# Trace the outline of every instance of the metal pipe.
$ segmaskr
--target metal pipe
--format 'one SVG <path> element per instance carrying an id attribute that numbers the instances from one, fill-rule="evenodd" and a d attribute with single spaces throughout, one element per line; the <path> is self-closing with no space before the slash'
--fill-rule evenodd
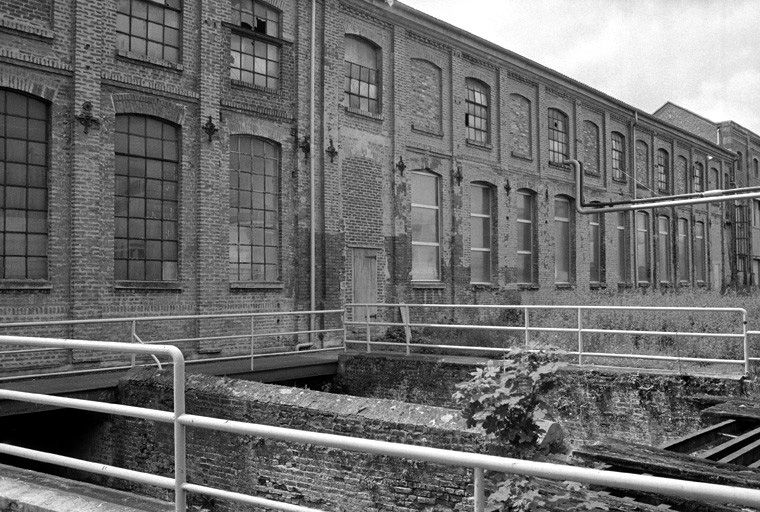
<path id="1" fill-rule="evenodd" d="M 275 501 L 264 498 L 256 497 L 234 492 L 222 490 L 195 484 L 186 483 L 184 486 L 185 491 L 206 495 L 222 499 L 255 506 L 271 510 L 277 510 L 287 512 L 325 512 L 321 510 Z"/>
<path id="2" fill-rule="evenodd" d="M 423 308 L 452 308 L 495 309 L 518 309 L 522 308 L 537 309 L 555 309 L 574 310 L 580 307 L 586 310 L 620 310 L 643 311 L 698 311 L 733 312 L 742 313 L 745 309 L 736 307 L 717 307 L 649 306 L 581 305 L 519 305 L 497 304 L 427 304 L 423 303 L 415 304 L 410 304 L 404 303 L 405 306 Z M 380 303 L 348 303 L 345 307 L 362 307 L 366 306 L 379 307 L 388 307 L 395 308 L 402 304 Z M 760 331 L 756 331 L 759 335 Z"/>
<path id="3" fill-rule="evenodd" d="M 185 368 L 183 355 L 180 351 L 173 359 L 174 364 L 173 377 L 174 450 L 174 458 L 175 476 L 174 480 L 175 496 L 175 512 L 186 512 L 187 507 L 186 500 L 186 492 L 183 486 L 186 482 L 187 477 L 186 462 L 186 428 L 178 419 L 185 414 Z"/>
<path id="4" fill-rule="evenodd" d="M 484 472 L 482 468 L 476 467 L 473 472 L 473 496 L 474 504 L 473 506 L 474 512 L 483 512 L 485 507 L 485 495 Z"/>

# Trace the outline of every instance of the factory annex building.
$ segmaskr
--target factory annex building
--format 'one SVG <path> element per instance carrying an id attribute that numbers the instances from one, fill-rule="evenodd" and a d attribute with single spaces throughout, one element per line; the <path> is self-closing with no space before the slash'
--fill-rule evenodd
<path id="1" fill-rule="evenodd" d="M 0 318 L 67 318 L 311 307 L 311 234 L 314 229 L 314 307 L 321 308 L 356 301 L 537 302 L 609 301 L 611 295 L 652 292 L 718 294 L 728 285 L 751 283 L 755 212 L 716 204 L 624 214 L 580 216 L 574 212 L 574 178 L 562 161 L 569 157 L 583 162 L 587 199 L 600 201 L 757 184 L 760 141 L 756 135 L 716 137 L 716 129 L 676 122 L 673 116 L 647 114 L 554 71 L 398 3 L 363 0 L 317 0 L 315 20 L 309 0 L 0 0 Z"/>

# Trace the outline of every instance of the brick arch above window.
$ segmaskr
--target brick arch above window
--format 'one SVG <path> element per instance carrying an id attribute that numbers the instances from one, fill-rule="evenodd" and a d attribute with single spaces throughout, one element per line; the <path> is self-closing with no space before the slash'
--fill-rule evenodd
<path id="1" fill-rule="evenodd" d="M 55 98 L 59 88 L 47 85 L 10 73 L 4 72 L 0 69 L 0 88 L 4 88 L 21 92 L 52 102 Z"/>
<path id="2" fill-rule="evenodd" d="M 138 114 L 158 118 L 180 126 L 183 124 L 186 114 L 186 110 L 185 106 L 159 98 L 147 95 L 126 93 L 128 94 L 113 94 L 112 98 L 115 114 Z"/>

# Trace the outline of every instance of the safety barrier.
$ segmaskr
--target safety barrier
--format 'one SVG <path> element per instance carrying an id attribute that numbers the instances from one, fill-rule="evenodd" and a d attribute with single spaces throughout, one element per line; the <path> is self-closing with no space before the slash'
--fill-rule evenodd
<path id="1" fill-rule="evenodd" d="M 174 512 L 187 512 L 187 493 L 195 493 L 269 509 L 292 512 L 325 512 L 320 510 L 187 482 L 186 431 L 188 427 L 255 436 L 287 442 L 310 444 L 362 453 L 373 454 L 473 469 L 473 492 L 474 512 L 483 512 L 485 504 L 484 470 L 563 481 L 567 480 L 601 486 L 674 496 L 696 500 L 760 507 L 760 490 L 698 482 L 509 458 L 306 431 L 185 414 L 185 361 L 180 349 L 170 345 L 144 345 L 123 343 L 6 336 L 0 336 L 0 344 L 13 344 L 58 349 L 62 348 L 122 352 L 131 354 L 168 356 L 173 363 L 173 412 L 139 407 L 0 389 L 0 398 L 130 417 L 171 424 L 174 428 L 174 477 L 167 477 L 0 443 L 0 453 L 167 489 L 174 491 Z"/>
<path id="2" fill-rule="evenodd" d="M 717 363 L 742 365 L 745 374 L 749 373 L 751 357 L 749 353 L 748 334 L 760 334 L 760 331 L 747 331 L 747 311 L 742 308 L 674 307 L 624 306 L 542 305 L 494 305 L 374 303 L 351 303 L 346 305 L 346 309 L 352 320 L 345 320 L 346 327 L 364 327 L 365 339 L 359 340 L 346 338 L 346 343 L 364 345 L 369 353 L 372 346 L 399 346 L 397 342 L 372 340 L 372 327 L 403 327 L 405 334 L 405 352 L 409 355 L 412 348 L 420 348 L 444 350 L 462 350 L 485 353 L 503 352 L 511 347 L 485 347 L 416 343 L 412 342 L 411 328 L 468 329 L 486 331 L 510 331 L 523 333 L 525 348 L 530 347 L 531 332 L 572 333 L 577 339 L 577 350 L 564 352 L 569 355 L 577 357 L 577 363 L 582 366 L 588 358 L 593 357 L 698 363 Z M 617 335 L 689 337 L 716 339 L 734 339 L 741 343 L 742 359 L 726 359 L 586 351 L 584 345 L 584 334 L 600 334 Z M 584 313 L 593 311 L 690 312 L 737 315 L 737 333 L 711 332 L 608 329 L 589 327 L 584 324 Z M 490 325 L 458 323 L 454 324 L 411 322 L 411 308 L 419 309 L 448 310 L 452 312 L 468 310 L 484 311 L 488 310 L 499 311 L 511 310 L 521 312 L 523 317 L 523 325 Z M 556 310 L 572 312 L 576 318 L 576 325 L 571 327 L 552 327 L 531 325 L 531 311 L 543 311 Z M 399 309 L 401 321 L 372 320 L 370 311 L 379 308 Z"/>

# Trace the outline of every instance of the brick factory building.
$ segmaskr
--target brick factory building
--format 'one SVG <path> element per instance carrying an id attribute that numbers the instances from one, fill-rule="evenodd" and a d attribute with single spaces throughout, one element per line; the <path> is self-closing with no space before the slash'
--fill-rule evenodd
<path id="1" fill-rule="evenodd" d="M 663 294 L 691 294 L 701 304 L 733 285 L 751 283 L 759 269 L 752 265 L 751 211 L 739 215 L 726 203 L 624 214 L 581 216 L 574 212 L 574 176 L 561 162 L 570 156 L 584 163 L 586 199 L 604 201 L 757 184 L 760 138 L 736 125 L 682 122 L 663 111 L 650 115 L 561 74 L 404 5 L 368 0 L 326 0 L 316 2 L 315 52 L 312 56 L 312 2 L 291 0 L 69 0 L 1 0 L 0 5 L 0 159 L 3 193 L 0 257 L 0 317 L 6 320 L 75 318 L 309 308 L 327 308 L 353 301 L 541 303 L 608 303 L 623 295 L 649 294 L 654 305 Z M 315 243 L 313 287 L 310 268 L 312 225 Z"/>

